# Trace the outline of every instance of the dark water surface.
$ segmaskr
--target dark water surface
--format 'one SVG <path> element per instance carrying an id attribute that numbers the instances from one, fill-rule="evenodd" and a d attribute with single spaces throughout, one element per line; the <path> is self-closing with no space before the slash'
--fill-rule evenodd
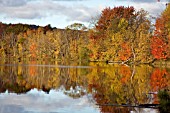
<path id="1" fill-rule="evenodd" d="M 39 63 L 36 61 L 32 61 L 28 63 L 0 63 L 0 113 L 149 113 L 160 113 L 156 106 L 149 106 L 141 107 L 141 105 L 152 104 L 156 105 L 159 104 L 157 92 L 162 89 L 169 89 L 170 79 L 170 69 L 166 68 L 154 68 L 148 65 L 133 66 L 119 65 L 110 65 L 102 63 L 92 63 L 84 65 L 76 64 L 64 64 L 55 62 L 53 63 Z"/>

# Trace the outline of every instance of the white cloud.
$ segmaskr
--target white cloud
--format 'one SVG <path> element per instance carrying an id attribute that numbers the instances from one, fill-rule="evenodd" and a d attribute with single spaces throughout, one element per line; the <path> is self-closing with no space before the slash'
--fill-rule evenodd
<path id="1" fill-rule="evenodd" d="M 89 106 L 93 103 L 89 103 L 88 98 L 85 96 L 81 97 L 83 98 L 74 99 L 63 94 L 63 92 L 52 90 L 51 89 L 50 94 L 45 94 L 44 92 L 38 91 L 35 89 L 33 90 L 32 90 L 26 94 L 17 95 L 15 94 L 8 94 L 8 93 L 0 95 L 0 112 L 11 113 L 35 113 L 39 112 L 43 113 L 67 112 L 72 112 L 76 113 L 83 112 L 88 112 L 87 109 L 90 110 L 94 110 L 96 109 L 92 107 L 95 105 L 91 106 Z M 96 110 L 96 112 L 100 112 L 98 111 Z"/>
<path id="2" fill-rule="evenodd" d="M 131 3 L 133 7 L 134 5 L 134 8 L 138 10 L 143 9 L 144 9 L 144 10 L 149 12 L 149 15 L 151 15 L 155 17 L 159 16 L 161 13 L 165 8 L 165 4 L 157 2 L 148 3 L 144 2 L 142 3 L 143 2 L 139 3 L 133 2 Z"/>
<path id="3" fill-rule="evenodd" d="M 128 6 L 133 6 L 138 10 L 142 8 L 147 11 L 153 16 L 157 16 L 161 14 L 161 13 L 165 8 L 165 2 L 169 1 L 167 0 L 161 0 L 161 2 L 157 2 L 157 0 L 114 0 L 116 1 L 110 0 L 99 0 L 101 1 L 95 0 L 0 0 L 0 21 L 10 23 L 25 23 L 41 25 L 48 24 L 52 24 L 52 26 L 61 27 L 63 28 L 70 24 L 74 22 L 79 22 L 88 25 L 91 19 L 99 14 L 103 8 L 108 7 L 112 7 L 121 5 Z"/>
<path id="4" fill-rule="evenodd" d="M 85 0 L 51 0 L 54 1 L 87 1 Z"/>
<path id="5" fill-rule="evenodd" d="M 76 20 L 84 22 L 86 22 L 90 20 L 92 15 L 93 15 L 98 12 L 98 8 L 86 7 L 88 6 L 80 5 L 80 4 L 73 6 L 67 6 L 63 4 L 57 3 L 59 2 L 47 1 L 39 1 L 33 2 L 33 1 L 31 2 L 27 2 L 29 3 L 16 7 L 9 7 L 5 5 L 1 6 L 0 13 L 1 14 L 5 15 L 5 17 L 24 19 L 31 19 L 40 18 L 44 18 L 48 16 L 52 16 L 56 15 L 60 16 L 60 15 L 64 16 L 63 15 L 67 17 L 67 20 L 71 21 Z M 11 1 L 11 6 L 12 4 L 12 2 Z M 13 5 L 17 5 L 15 4 L 13 4 Z"/>
<path id="6" fill-rule="evenodd" d="M 159 0 L 161 1 L 155 0 L 116 0 L 122 2 L 124 1 L 136 3 L 149 3 L 162 2 L 168 2 L 168 0 Z"/>
<path id="7" fill-rule="evenodd" d="M 27 2 L 26 0 L 0 0 L 0 6 L 14 7 L 25 5 Z"/>

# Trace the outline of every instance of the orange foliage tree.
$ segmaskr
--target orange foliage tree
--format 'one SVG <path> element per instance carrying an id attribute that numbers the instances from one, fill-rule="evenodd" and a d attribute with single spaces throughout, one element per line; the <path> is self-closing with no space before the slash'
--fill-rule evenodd
<path id="1" fill-rule="evenodd" d="M 153 72 L 151 76 L 151 86 L 153 90 L 154 91 L 158 91 L 164 88 L 167 88 L 168 86 L 168 78 L 170 75 L 167 71 L 166 69 L 160 70 L 162 69 L 156 68 Z"/>
<path id="2" fill-rule="evenodd" d="M 167 34 L 166 30 L 165 23 L 166 22 L 164 18 L 158 18 L 156 21 L 155 28 L 156 26 L 156 29 L 154 33 L 154 37 L 153 35 L 151 42 L 152 52 L 153 56 L 157 59 L 166 59 L 168 55 L 168 45 Z"/>
<path id="3" fill-rule="evenodd" d="M 111 9 L 112 8 L 105 8 L 102 12 L 101 16 L 98 21 L 96 25 L 95 26 L 95 30 L 90 32 L 89 48 L 91 51 L 91 55 L 89 56 L 93 59 L 91 60 L 113 60 L 113 57 L 116 56 L 117 51 L 116 49 L 120 48 L 116 45 L 113 44 L 117 42 L 113 42 L 112 39 L 112 34 L 115 33 L 119 32 L 122 28 L 123 24 L 130 21 L 134 15 L 134 13 L 135 9 L 132 7 L 125 7 L 121 6 L 119 7 L 115 7 Z M 117 37 L 118 41 L 119 40 L 118 38 L 120 37 Z M 127 26 L 128 25 L 124 26 L 127 27 Z M 123 23 L 122 21 L 123 19 Z"/>
<path id="4" fill-rule="evenodd" d="M 127 65 L 122 65 L 120 68 L 120 74 L 122 75 L 121 82 L 124 84 L 128 84 L 126 83 L 130 81 L 131 74 L 132 76 L 132 72 L 130 68 L 131 67 L 125 66 Z"/>
<path id="5" fill-rule="evenodd" d="M 170 46 L 170 3 L 165 10 L 161 15 L 159 18 L 157 18 L 155 26 L 155 30 L 154 35 L 151 40 L 152 53 L 154 57 L 154 58 L 159 59 L 165 59 L 170 58 L 170 50 L 169 52 Z"/>
<path id="6" fill-rule="evenodd" d="M 109 8 L 105 8 L 102 12 L 102 13 L 98 21 L 95 26 L 94 30 L 90 32 L 89 44 L 89 48 L 91 51 L 91 59 L 89 60 L 111 61 L 119 61 L 124 63 L 129 61 L 134 62 L 148 62 L 150 53 L 150 48 L 149 44 L 150 44 L 148 40 L 150 39 L 150 22 L 147 17 L 148 13 L 143 10 L 136 12 L 134 8 L 132 7 L 125 7 L 121 6 L 119 7 Z"/>
<path id="7" fill-rule="evenodd" d="M 116 30 L 115 28 L 117 27 L 119 21 L 117 21 L 121 18 L 124 18 L 128 20 L 133 16 L 134 16 L 134 11 L 136 10 L 132 7 L 127 7 L 121 6 L 119 7 L 115 7 L 111 9 L 112 8 L 106 8 L 103 10 L 100 18 L 96 25 L 96 29 L 101 32 L 101 31 L 105 32 L 105 30 L 109 29 L 109 28 L 111 29 L 112 28 Z M 100 38 L 102 38 L 101 36 Z"/>

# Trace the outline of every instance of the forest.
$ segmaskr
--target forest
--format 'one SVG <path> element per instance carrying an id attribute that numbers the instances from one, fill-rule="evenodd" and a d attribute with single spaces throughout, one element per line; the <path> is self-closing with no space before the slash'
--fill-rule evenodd
<path id="1" fill-rule="evenodd" d="M 47 60 L 45 59 L 59 60 L 61 61 L 66 60 L 83 62 L 90 61 L 102 61 L 110 63 L 115 62 L 126 64 L 152 63 L 155 61 L 168 61 L 170 58 L 170 4 L 166 8 L 156 19 L 150 18 L 149 13 L 142 9 L 138 11 L 132 7 L 126 7 L 122 6 L 111 8 L 105 8 L 101 13 L 99 18 L 95 20 L 93 28 L 87 29 L 83 24 L 79 23 L 75 23 L 66 27 L 65 29 L 52 28 L 50 24 L 44 27 L 35 25 L 20 24 L 10 24 L 0 23 L 0 58 L 4 60 L 11 59 L 20 61 L 31 60 Z"/>

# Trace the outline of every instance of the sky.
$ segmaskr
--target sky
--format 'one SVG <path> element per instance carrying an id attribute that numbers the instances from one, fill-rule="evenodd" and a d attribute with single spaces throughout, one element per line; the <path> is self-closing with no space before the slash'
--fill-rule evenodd
<path id="1" fill-rule="evenodd" d="M 8 93 L 6 90 L 6 92 L 1 94 L 0 97 L 0 113 L 99 113 L 99 109 L 97 109 L 95 103 L 93 103 L 89 100 L 93 98 L 92 97 L 90 94 L 88 96 L 86 95 L 76 99 L 74 99 L 71 97 L 67 95 L 65 95 L 63 91 L 54 90 L 50 90 L 49 94 L 44 93 L 43 91 L 39 91 L 36 89 L 32 89 L 32 90 L 26 93 L 27 94 L 22 94 L 18 95 L 14 93 Z"/>
<path id="2" fill-rule="evenodd" d="M 4 23 L 14 23 L 33 24 L 43 26 L 50 24 L 52 27 L 63 28 L 74 23 L 80 23 L 85 24 L 88 28 L 90 25 L 91 21 L 99 15 L 100 15 L 102 10 L 107 7 L 111 7 L 112 8 L 118 6 L 133 6 L 137 10 L 143 9 L 149 12 L 150 15 L 155 17 L 159 16 L 166 6 L 165 5 L 169 0 L 160 0 L 160 3 L 156 0 L 0 0 L 0 21 Z"/>

